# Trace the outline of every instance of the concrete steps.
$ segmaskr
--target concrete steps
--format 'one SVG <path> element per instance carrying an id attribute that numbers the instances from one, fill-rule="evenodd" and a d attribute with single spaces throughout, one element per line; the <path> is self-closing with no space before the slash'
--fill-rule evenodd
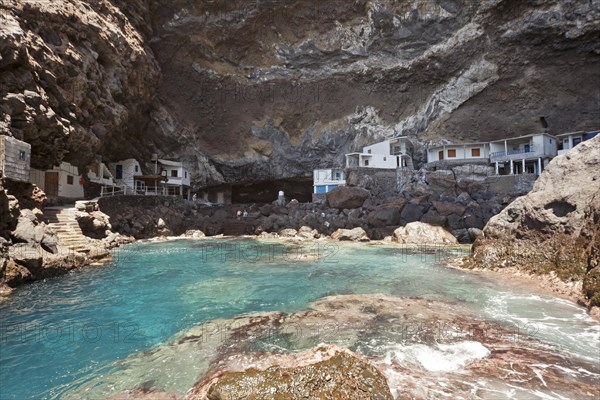
<path id="1" fill-rule="evenodd" d="M 49 226 L 56 232 L 59 243 L 59 245 L 74 251 L 86 253 L 90 251 L 89 239 L 83 234 L 75 216 L 76 209 L 73 207 L 50 207 L 45 209 L 44 213 L 44 217 Z"/>

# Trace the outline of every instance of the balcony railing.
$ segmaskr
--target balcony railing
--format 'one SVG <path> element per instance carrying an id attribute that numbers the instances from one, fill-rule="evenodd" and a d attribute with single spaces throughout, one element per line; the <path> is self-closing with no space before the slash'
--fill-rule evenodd
<path id="1" fill-rule="evenodd" d="M 515 150 L 509 150 L 508 152 L 504 151 L 494 152 L 490 153 L 490 158 L 499 158 L 514 155 L 531 153 L 535 153 L 535 147 L 531 146 L 526 148 Z"/>

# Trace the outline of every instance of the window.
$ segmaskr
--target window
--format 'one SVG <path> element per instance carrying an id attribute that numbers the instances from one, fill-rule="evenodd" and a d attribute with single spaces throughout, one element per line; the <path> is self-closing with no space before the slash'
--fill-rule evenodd
<path id="1" fill-rule="evenodd" d="M 474 148 L 472 149 L 471 150 L 471 156 L 474 157 L 480 157 L 481 153 L 480 155 L 480 149 L 478 148 Z"/>
<path id="2" fill-rule="evenodd" d="M 576 137 L 578 138 L 573 138 L 573 146 L 575 146 L 580 143 L 581 143 L 582 139 L 581 137 Z"/>
<path id="3" fill-rule="evenodd" d="M 171 177 L 178 177 L 178 171 L 176 170 L 171 170 Z"/>
<path id="4" fill-rule="evenodd" d="M 369 148 L 367 152 L 369 153 L 367 154 L 369 154 L 373 153 L 372 152 L 371 148 L 370 150 Z"/>
<path id="5" fill-rule="evenodd" d="M 384 155 L 383 160 L 383 161 L 387 161 L 386 157 Z"/>
<path id="6" fill-rule="evenodd" d="M 188 176 L 188 172 L 186 170 L 184 173 L 184 176 L 187 180 Z"/>
<path id="7" fill-rule="evenodd" d="M 456 156 L 456 149 L 448 149 L 448 158 L 455 158 Z"/>
<path id="8" fill-rule="evenodd" d="M 337 171 L 336 173 L 335 171 L 335 180 L 341 180 L 341 172 Z"/>
<path id="9" fill-rule="evenodd" d="M 364 160 L 364 166 L 368 166 L 369 164 L 369 160 Z"/>
<path id="10" fill-rule="evenodd" d="M 139 172 L 139 165 L 136 164 L 134 167 L 134 169 L 136 173 Z"/>
<path id="11" fill-rule="evenodd" d="M 20 151 L 19 154 L 19 160 L 20 160 L 24 161 L 26 158 L 26 152 L 24 151 Z"/>
<path id="12" fill-rule="evenodd" d="M 74 181 L 74 177 L 71 175 L 67 175 L 67 184 L 72 185 L 73 185 Z"/>
<path id="13" fill-rule="evenodd" d="M 115 179 L 119 180 L 123 179 L 123 166 L 119 164 L 120 165 L 116 165 L 115 170 Z"/>

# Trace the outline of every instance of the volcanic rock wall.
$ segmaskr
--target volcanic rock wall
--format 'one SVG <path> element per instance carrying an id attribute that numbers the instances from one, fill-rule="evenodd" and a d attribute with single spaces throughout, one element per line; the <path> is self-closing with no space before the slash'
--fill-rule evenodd
<path id="1" fill-rule="evenodd" d="M 0 130 L 32 143 L 35 167 L 45 167 L 64 159 L 83 166 L 96 151 L 109 161 L 132 156 L 148 162 L 152 153 L 189 162 L 195 187 L 266 180 L 307 176 L 314 167 L 343 163 L 343 154 L 391 134 L 405 134 L 414 138 L 421 159 L 420 143 L 445 139 L 484 140 L 541 131 L 543 116 L 551 133 L 597 128 L 600 124 L 598 111 L 600 74 L 600 1 L 518 0 L 409 0 L 247 1 L 156 0 L 36 1 L 11 0 L 0 3 L 0 97 L 3 101 Z"/>

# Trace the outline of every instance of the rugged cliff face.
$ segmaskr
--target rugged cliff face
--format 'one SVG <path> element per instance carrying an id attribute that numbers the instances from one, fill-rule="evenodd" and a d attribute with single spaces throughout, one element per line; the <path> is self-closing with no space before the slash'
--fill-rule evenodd
<path id="1" fill-rule="evenodd" d="M 573 2 L 553 0 L 491 0 L 476 2 L 453 0 L 260 1 L 136 0 L 30 2 L 3 2 L 0 29 L 0 96 L 3 100 L 2 129 L 33 144 L 36 166 L 47 165 L 62 158 L 82 164 L 96 151 L 110 160 L 132 155 L 148 161 L 153 151 L 165 157 L 183 158 L 191 164 L 195 186 L 307 176 L 315 166 L 342 162 L 344 153 L 394 133 L 411 135 L 418 143 L 443 139 L 482 140 L 541 131 L 540 117 L 545 117 L 550 133 L 596 128 L 600 123 L 597 111 L 600 62 L 600 0 Z"/>

